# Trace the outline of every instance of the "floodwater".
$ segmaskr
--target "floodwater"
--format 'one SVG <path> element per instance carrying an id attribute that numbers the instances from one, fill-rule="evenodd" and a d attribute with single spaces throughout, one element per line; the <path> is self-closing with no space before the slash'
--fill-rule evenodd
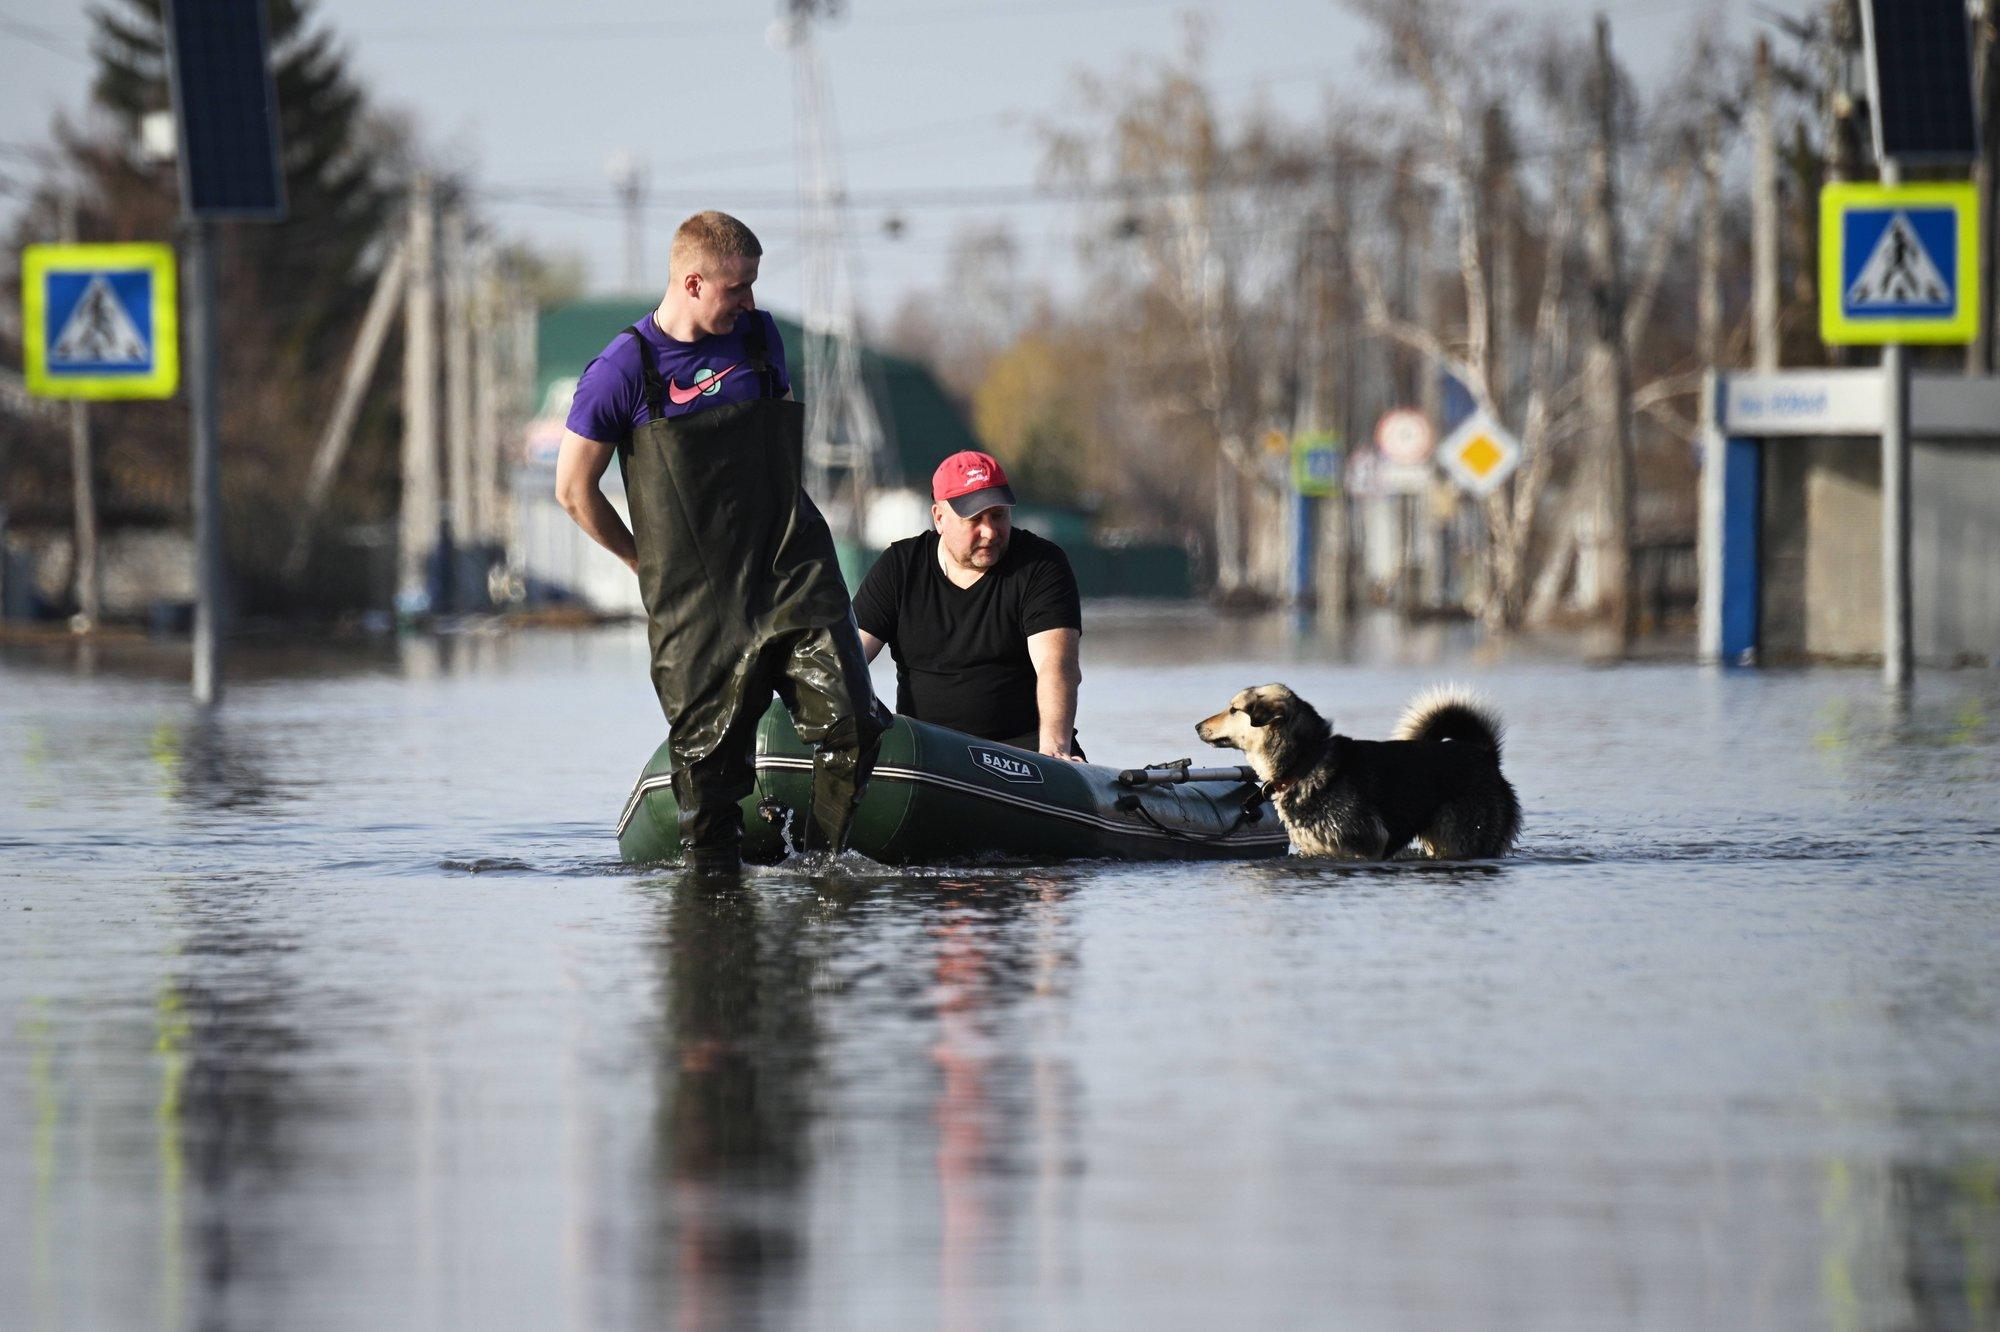
<path id="1" fill-rule="evenodd" d="M 1383 735 L 1410 692 L 1441 677 L 1475 682 L 1511 722 L 1507 765 L 1527 812 L 1521 853 L 1495 865 L 1350 867 L 1304 862 L 889 871 L 858 862 L 757 871 L 743 893 L 720 896 L 617 863 L 611 821 L 660 732 L 638 629 L 428 638 L 361 651 L 244 652 L 225 708 L 205 721 L 185 703 L 176 661 L 140 651 L 0 657 L 0 1325 L 28 1328 L 549 1328 L 718 1327 L 1995 1328 L 2000 1307 L 2000 676 L 1926 673 L 1907 711 L 1888 702 L 1870 671 L 1746 674 L 1671 663 L 1600 669 L 1529 649 L 1481 650 L 1461 631 L 1372 636 L 1342 653 L 1275 622 L 1104 613 L 1089 622 L 1081 733 L 1094 758 L 1121 765 L 1196 753 L 1190 725 L 1246 683 L 1285 679 L 1357 735 Z"/>

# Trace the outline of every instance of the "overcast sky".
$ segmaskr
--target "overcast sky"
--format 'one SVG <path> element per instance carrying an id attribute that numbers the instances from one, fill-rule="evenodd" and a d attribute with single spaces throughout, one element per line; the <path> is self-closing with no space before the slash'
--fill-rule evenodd
<path id="1" fill-rule="evenodd" d="M 665 242 L 681 216 L 706 205 L 738 213 L 767 241 L 759 302 L 782 311 L 798 308 L 791 56 L 771 41 L 775 5 L 756 1 L 696 7 L 668 0 L 426 0 L 320 0 L 319 18 L 344 39 L 361 80 L 378 103 L 410 113 L 433 148 L 473 167 L 487 217 L 505 233 L 584 258 L 593 290 L 621 288 L 623 235 L 605 166 L 616 152 L 632 152 L 651 177 L 645 286 L 654 292 L 665 280 Z M 1006 219 L 1032 266 L 1062 272 L 1075 209 L 1013 200 L 1032 190 L 1042 154 L 1038 123 L 1076 120 L 1078 72 L 1113 73 L 1178 50 L 1186 13 L 1206 21 L 1208 74 L 1233 113 L 1259 102 L 1301 121 L 1318 119 L 1328 90 L 1363 100 L 1382 79 L 1365 27 L 1331 0 L 1252 0 L 1194 6 L 1173 0 L 848 0 L 847 13 L 823 27 L 820 46 L 852 210 L 853 253 L 864 314 L 882 319 L 910 289 L 937 284 L 954 231 Z M 89 75 L 84 5 L 47 0 L 0 0 L 0 183 L 33 175 L 20 154 L 45 142 L 51 111 L 82 105 Z M 1611 15 L 1615 49 L 1648 82 L 1666 77 L 1699 19 L 1719 12 L 1732 35 L 1747 35 L 1757 20 L 1742 7 L 1705 0 L 1519 0 L 1513 11 L 1574 24 L 1581 34 L 1599 8 Z M 1799 13 L 1810 0 L 1776 0 L 1765 8 Z M 924 197 L 934 191 L 977 191 L 972 199 Z M 906 224 L 893 240 L 882 225 L 893 214 Z"/>

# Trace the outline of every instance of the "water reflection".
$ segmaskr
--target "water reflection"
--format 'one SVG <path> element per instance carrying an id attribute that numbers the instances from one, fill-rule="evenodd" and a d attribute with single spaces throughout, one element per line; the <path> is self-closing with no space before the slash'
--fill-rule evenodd
<path id="1" fill-rule="evenodd" d="M 941 1203 L 939 1290 L 942 1326 L 955 1329 L 986 1326 L 991 1317 L 990 1292 L 1002 1276 L 1033 1289 L 1041 1299 L 1057 1304 L 1074 1291 L 1077 1271 L 1073 1246 L 1076 1082 L 1060 1053 L 1065 976 L 1075 962 L 1063 912 L 1069 886 L 1049 874 L 1025 874 L 1016 882 L 945 879 L 927 910 L 936 1037 L 930 1053 L 939 1073 L 935 1103 L 936 1165 Z M 995 1260 L 1002 1255 L 1032 1256 L 1032 1272 L 1006 1273 Z"/>
<path id="2" fill-rule="evenodd" d="M 748 884 L 717 887 L 691 877 L 673 883 L 659 897 L 661 991 L 664 1002 L 654 1143 L 656 1177 L 662 1181 L 657 1247 L 648 1264 L 673 1326 L 685 1328 L 750 1326 L 777 1321 L 796 1281 L 804 1245 L 799 1187 L 810 1158 L 807 1137 L 819 1041 L 813 998 L 814 954 L 809 896 L 762 893 Z"/>
<path id="3" fill-rule="evenodd" d="M 170 1326 L 219 1327 L 255 1321 L 255 1305 L 243 1309 L 240 1300 L 270 1296 L 291 1273 L 290 1257 L 276 1241 L 284 1222 L 272 1201 L 284 1191 L 299 1156 L 299 1135 L 317 1112 L 314 1095 L 297 1074 L 313 1043 L 305 1026 L 292 1015 L 297 982 L 286 962 L 294 948 L 267 892 L 224 882 L 189 885 L 175 894 L 185 928 L 156 1000 L 155 1044 L 160 1080 L 158 1107 L 163 1268 L 162 1313 L 181 1308 L 185 1272 L 187 1321 Z"/>
<path id="4" fill-rule="evenodd" d="M 174 799 L 208 811 L 254 811 L 274 802 L 293 798 L 293 793 L 273 781 L 258 730 L 235 723 L 213 710 L 196 709 L 183 723 L 163 722 L 153 730 L 149 746 L 151 757 L 162 773 L 168 794 Z"/>
<path id="5" fill-rule="evenodd" d="M 656 889 L 663 1010 L 653 1151 L 658 1225 L 649 1264 L 663 1321 L 689 1328 L 786 1323 L 808 1318 L 812 1300 L 851 1285 L 861 1255 L 889 1253 L 932 1274 L 934 1321 L 951 1328 L 986 1325 L 996 1282 L 1057 1294 L 1075 1286 L 1076 1081 L 1063 1050 L 1067 978 L 1076 961 L 1066 908 L 1075 883 L 1052 874 L 903 877 L 767 876 L 721 891 L 687 879 Z M 898 1220 L 868 1206 L 865 1191 L 917 1165 L 935 1179 L 935 1207 Z M 844 1145 L 870 1177 L 851 1198 L 843 1174 L 824 1170 L 813 1149 L 832 1121 L 844 1124 Z"/>
<path id="6" fill-rule="evenodd" d="M 1968 1329 L 1987 1332 L 2000 1327 L 2000 1157 L 1976 1153 L 1942 1166 L 1898 1161 L 1890 1170 L 1889 1196 L 1896 1220 L 1892 1240 L 1915 1326 L 1931 1329 Z"/>

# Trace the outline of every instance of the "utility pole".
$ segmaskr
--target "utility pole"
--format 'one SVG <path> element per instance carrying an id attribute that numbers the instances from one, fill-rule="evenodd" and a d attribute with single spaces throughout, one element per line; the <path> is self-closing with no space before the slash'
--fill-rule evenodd
<path id="1" fill-rule="evenodd" d="M 400 616 L 420 616 L 432 610 L 431 568 L 439 541 L 437 292 L 436 213 L 432 182 L 426 174 L 412 180 L 409 203 L 407 248 L 410 266 L 406 289 L 403 404 L 402 481 L 396 608 Z"/>
<path id="2" fill-rule="evenodd" d="M 1405 152 L 1394 159 L 1387 207 L 1394 227 L 1393 286 L 1391 297 L 1395 314 L 1403 318 L 1416 318 L 1416 237 L 1420 226 L 1427 242 L 1430 220 L 1422 214 L 1415 183 L 1418 167 L 1413 153 Z M 1398 343 L 1391 348 L 1393 389 L 1400 404 L 1414 404 L 1421 390 L 1419 381 L 1422 374 L 1420 357 Z"/>
<path id="3" fill-rule="evenodd" d="M 1722 257 L 1722 205 L 1721 182 L 1723 166 L 1721 108 L 1711 105 L 1703 121 L 1699 151 L 1702 196 L 1698 260 L 1697 324 L 1698 357 L 1705 372 L 1717 368 L 1721 349 L 1722 305 L 1721 279 Z"/>
<path id="4" fill-rule="evenodd" d="M 623 215 L 624 243 L 623 287 L 627 293 L 637 293 L 645 289 L 644 268 L 644 213 L 647 178 L 646 170 L 631 150 L 621 149 L 614 153 L 605 166 Z"/>
<path id="5" fill-rule="evenodd" d="M 1822 108 L 1828 182 L 1839 182 L 1854 179 L 1861 166 L 1860 128 L 1856 121 L 1854 101 L 1849 89 L 1848 70 L 1851 60 L 1861 52 L 1860 22 L 1856 0 L 1826 0 L 1826 36 L 1820 54 L 1825 95 Z"/>
<path id="6" fill-rule="evenodd" d="M 1599 435 L 1596 478 L 1596 536 L 1598 543 L 1599 605 L 1613 615 L 1621 648 L 1629 648 L 1636 635 L 1636 598 L 1632 587 L 1631 532 L 1633 501 L 1632 449 L 1628 411 L 1630 390 L 1624 338 L 1625 300 L 1617 209 L 1615 117 L 1616 73 L 1611 54 L 1608 20 L 1601 14 L 1595 19 L 1595 57 L 1591 88 L 1597 127 L 1590 168 L 1592 190 L 1589 253 L 1593 324 L 1585 373 Z"/>
<path id="7" fill-rule="evenodd" d="M 474 420 L 472 454 L 472 540 L 488 556 L 497 536 L 497 487 L 500 448 L 499 357 L 498 298 L 491 243 L 480 244 L 473 272 L 473 299 L 471 319 L 474 339 L 473 380 Z"/>
<path id="8" fill-rule="evenodd" d="M 380 273 L 347 365 L 339 393 L 319 443 L 292 546 L 283 569 L 284 579 L 296 583 L 306 571 L 313 535 L 345 453 L 366 390 L 374 374 L 397 307 L 403 299 L 408 252 L 400 243 L 392 252 Z"/>
<path id="9" fill-rule="evenodd" d="M 1339 427 L 1347 457 L 1360 445 L 1356 430 L 1353 318 L 1348 295 L 1353 288 L 1350 264 L 1352 197 L 1348 187 L 1354 166 L 1345 148 L 1337 150 L 1335 187 L 1327 204 L 1326 269 L 1321 316 L 1326 328 L 1337 331 L 1337 355 L 1329 345 L 1322 350 L 1329 362 L 1322 372 L 1338 367 L 1337 392 L 1330 384 L 1321 403 L 1324 422 Z M 1352 501 L 1343 477 L 1336 493 L 1321 502 L 1315 573 L 1319 613 L 1324 623 L 1345 629 L 1350 605 L 1349 514 Z"/>
<path id="10" fill-rule="evenodd" d="M 80 398 L 71 398 L 69 405 L 74 518 L 72 570 L 77 613 L 71 627 L 80 633 L 96 629 L 101 620 L 101 598 L 100 543 L 90 418 L 87 404 Z M 60 240 L 71 244 L 78 240 L 77 205 L 74 195 L 65 190 L 60 199 Z"/>
<path id="11" fill-rule="evenodd" d="M 1820 79 L 1824 90 L 1821 131 L 1825 145 L 1825 183 L 1838 183 L 1854 179 L 1861 166 L 1861 149 L 1848 73 L 1851 59 L 1859 54 L 1861 44 L 1860 21 L 1856 0 L 1825 0 L 1825 33 L 1819 49 Z M 1846 367 L 1855 363 L 1854 349 L 1843 344 L 1826 347 L 1829 365 Z"/>
<path id="12" fill-rule="evenodd" d="M 1292 428 L 1293 438 L 1326 428 L 1328 394 L 1325 382 L 1327 363 L 1327 227 L 1323 215 L 1314 207 L 1302 218 L 1295 286 L 1305 304 L 1296 342 L 1298 358 L 1295 367 L 1298 384 Z M 1301 493 L 1291 466 L 1286 466 L 1289 567 L 1285 590 L 1288 606 L 1303 611 L 1315 605 L 1318 565 L 1314 557 L 1322 500 Z"/>
<path id="13" fill-rule="evenodd" d="M 1483 126 L 1480 215 L 1483 226 L 1482 241 L 1492 277 L 1487 305 L 1485 371 L 1496 400 L 1505 412 L 1511 387 L 1514 322 L 1517 299 L 1513 194 L 1514 148 L 1511 126 L 1503 110 L 1497 106 L 1488 110 Z"/>
<path id="14" fill-rule="evenodd" d="M 1996 280 L 1994 265 L 2000 261 L 2000 0 L 1983 0 L 1973 25 L 1975 117 L 1978 128 L 1979 153 L 1974 162 L 1972 176 L 1976 188 L 1983 229 L 1984 262 L 1978 265 L 1983 284 L 1976 296 L 1981 311 L 1976 338 L 1967 350 L 1966 371 L 1973 375 L 1993 374 L 1996 370 L 1994 322 L 2000 318 L 2000 280 Z"/>
<path id="15" fill-rule="evenodd" d="M 457 611 L 468 607 L 468 589 L 462 586 L 461 570 L 466 562 L 460 554 L 474 545 L 473 440 L 473 333 L 470 315 L 469 247 L 465 214 L 456 202 L 444 212 L 444 264 L 447 511 L 449 515 L 448 561 L 445 570 L 447 609 Z"/>
<path id="16" fill-rule="evenodd" d="M 1242 517 L 1241 473 L 1232 453 L 1230 441 L 1221 441 L 1217 450 L 1215 495 L 1216 511 L 1216 592 L 1227 599 L 1240 592 L 1247 581 L 1247 536 Z"/>
<path id="17" fill-rule="evenodd" d="M 1758 372 L 1771 372 L 1779 368 L 1779 206 L 1771 56 L 1768 38 L 1760 34 L 1755 47 L 1752 100 L 1753 146 L 1752 252 L 1753 365 Z"/>

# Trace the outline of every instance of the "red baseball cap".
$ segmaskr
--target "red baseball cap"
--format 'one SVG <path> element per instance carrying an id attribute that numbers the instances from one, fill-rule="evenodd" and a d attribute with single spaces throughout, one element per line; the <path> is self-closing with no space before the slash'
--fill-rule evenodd
<path id="1" fill-rule="evenodd" d="M 1015 505 L 1016 499 L 1003 469 L 995 459 L 986 453 L 968 450 L 954 454 L 944 460 L 933 474 L 932 487 L 934 500 L 948 503 L 958 516 L 968 519 L 989 508 Z"/>

